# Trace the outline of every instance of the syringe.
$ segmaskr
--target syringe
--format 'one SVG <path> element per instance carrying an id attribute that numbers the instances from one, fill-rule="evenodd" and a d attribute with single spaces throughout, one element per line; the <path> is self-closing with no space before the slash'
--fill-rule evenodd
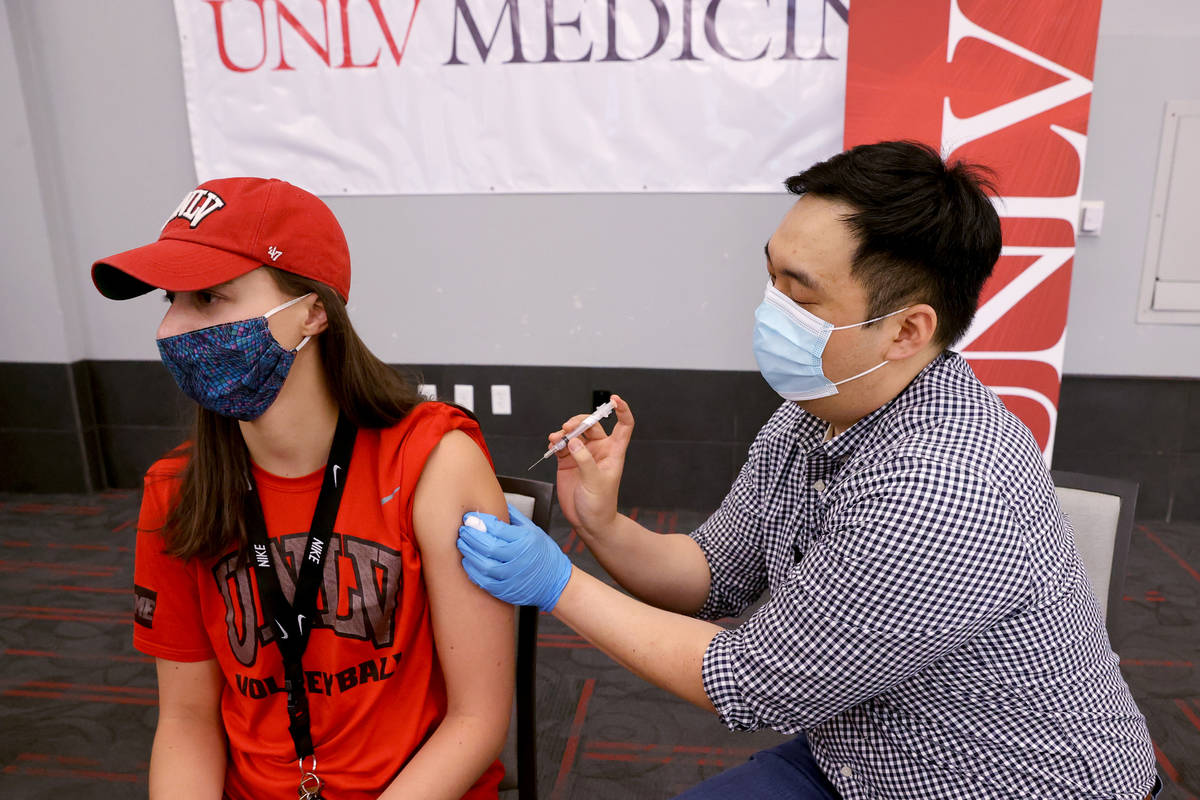
<path id="1" fill-rule="evenodd" d="M 612 413 L 616 406 L 611 400 L 596 407 L 595 411 L 580 422 L 578 426 L 547 450 L 545 454 L 526 470 L 529 471 L 567 446 L 569 441 L 581 435 L 587 430 Z"/>

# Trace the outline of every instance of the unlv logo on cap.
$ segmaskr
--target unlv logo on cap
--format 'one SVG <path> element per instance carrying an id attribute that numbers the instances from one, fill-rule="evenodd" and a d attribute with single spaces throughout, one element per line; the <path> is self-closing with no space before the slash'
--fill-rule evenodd
<path id="1" fill-rule="evenodd" d="M 224 200 L 212 191 L 200 189 L 195 189 L 188 193 L 164 224 L 164 226 L 175 218 L 182 218 L 188 220 L 191 228 L 195 228 L 203 219 L 213 212 L 225 206 Z"/>

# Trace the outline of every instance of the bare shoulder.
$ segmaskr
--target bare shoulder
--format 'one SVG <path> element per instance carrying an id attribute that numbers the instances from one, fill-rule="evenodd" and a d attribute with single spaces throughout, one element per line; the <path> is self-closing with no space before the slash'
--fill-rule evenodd
<path id="1" fill-rule="evenodd" d="M 505 508 L 503 496 L 491 465 L 479 445 L 464 432 L 456 430 L 445 434 L 429 456 L 417 486 L 414 502 L 414 517 L 418 538 L 422 538 L 422 528 L 441 528 L 453 521 L 451 530 L 456 533 L 459 519 L 468 511 L 483 511 L 503 516 Z"/>
<path id="2" fill-rule="evenodd" d="M 495 472 L 478 443 L 461 430 L 453 430 L 446 433 L 432 451 L 427 460 L 418 485 L 418 497 L 423 487 L 436 487 L 442 492 L 469 491 L 478 484 L 495 483 Z"/>
<path id="3" fill-rule="evenodd" d="M 462 468 L 480 466 L 491 474 L 491 468 L 480 446 L 467 434 L 460 430 L 451 430 L 444 434 L 432 451 L 426 465 L 426 471 L 433 469 Z"/>

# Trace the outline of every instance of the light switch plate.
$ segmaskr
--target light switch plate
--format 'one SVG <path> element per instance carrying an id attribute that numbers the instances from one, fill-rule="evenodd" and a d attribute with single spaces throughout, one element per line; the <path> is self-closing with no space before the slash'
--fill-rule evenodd
<path id="1" fill-rule="evenodd" d="M 1103 201 L 1086 201 L 1081 203 L 1081 210 L 1079 231 L 1081 235 L 1098 236 L 1101 231 L 1103 221 L 1104 205 Z"/>
<path id="2" fill-rule="evenodd" d="M 454 384 L 454 402 L 459 405 L 473 412 L 474 412 L 474 389 L 472 384 Z"/>
<path id="3" fill-rule="evenodd" d="M 493 415 L 512 415 L 511 393 L 510 386 L 506 384 L 502 385 L 491 385 L 491 403 Z"/>

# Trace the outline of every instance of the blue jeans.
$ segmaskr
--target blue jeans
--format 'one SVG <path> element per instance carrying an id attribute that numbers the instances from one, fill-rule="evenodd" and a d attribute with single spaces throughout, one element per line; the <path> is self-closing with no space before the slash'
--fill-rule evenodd
<path id="1" fill-rule="evenodd" d="M 753 754 L 747 763 L 730 769 L 678 795 L 674 800 L 727 800 L 732 797 L 741 800 L 840 800 L 839 795 L 817 766 L 803 735 L 776 747 Z M 1157 798 L 1164 787 L 1157 774 L 1149 796 Z"/>
<path id="2" fill-rule="evenodd" d="M 832 785 L 821 772 L 812 755 L 804 735 L 785 743 L 754 754 L 746 763 L 728 770 L 678 795 L 674 800 L 727 800 L 732 797 L 741 800 L 839 800 L 839 796 Z"/>

